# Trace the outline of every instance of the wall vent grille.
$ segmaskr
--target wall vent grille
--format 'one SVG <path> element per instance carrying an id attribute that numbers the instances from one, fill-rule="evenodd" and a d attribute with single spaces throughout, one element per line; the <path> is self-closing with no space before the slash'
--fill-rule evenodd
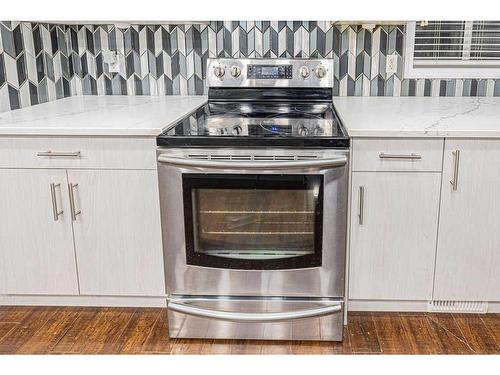
<path id="1" fill-rule="evenodd" d="M 446 301 L 439 300 L 435 301 L 430 301 L 428 307 L 428 311 L 433 312 L 450 312 L 473 313 L 486 313 L 488 309 L 488 303 L 480 301 Z"/>

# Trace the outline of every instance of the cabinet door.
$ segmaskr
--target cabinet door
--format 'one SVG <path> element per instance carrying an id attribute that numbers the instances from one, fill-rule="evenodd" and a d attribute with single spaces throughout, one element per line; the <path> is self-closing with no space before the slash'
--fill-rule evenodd
<path id="1" fill-rule="evenodd" d="M 440 173 L 390 172 L 361 172 L 353 174 L 352 186 L 350 260 L 350 299 L 423 300 L 431 300 L 436 241 L 439 199 Z M 360 199 L 361 189 L 364 196 Z"/>
<path id="2" fill-rule="evenodd" d="M 0 271 L 4 286 L 0 288 L 0 292 L 8 294 L 52 294 L 69 295 L 78 294 L 78 287 L 71 221 L 69 210 L 66 170 L 25 169 L 0 169 L 0 213 L 1 217 L 0 234 Z M 61 212 L 55 221 L 54 204 L 57 204 L 57 211 Z"/>
<path id="3" fill-rule="evenodd" d="M 438 241 L 434 297 L 438 300 L 455 300 L 496 301 L 500 300 L 500 140 L 446 140 L 445 147 L 441 201 L 441 211 Z M 450 182 L 456 178 L 456 191 Z M 459 159 L 457 162 L 455 152 L 459 150 Z"/>
<path id="4" fill-rule="evenodd" d="M 73 189 L 75 211 L 82 211 L 75 218 L 73 224 L 81 294 L 94 295 L 160 296 L 165 294 L 158 191 L 156 170 L 70 170 L 68 174 L 68 182 L 74 185 L 78 184 Z"/>

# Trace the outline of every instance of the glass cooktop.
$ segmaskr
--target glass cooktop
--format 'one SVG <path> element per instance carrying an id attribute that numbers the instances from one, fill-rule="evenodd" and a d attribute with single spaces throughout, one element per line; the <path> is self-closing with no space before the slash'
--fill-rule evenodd
<path id="1" fill-rule="evenodd" d="M 255 102 L 209 102 L 180 121 L 162 133 L 157 139 L 157 144 L 161 146 L 182 147 L 205 146 L 209 147 L 226 146 L 245 146 L 314 147 L 348 147 L 348 138 L 344 128 L 338 119 L 331 103 Z"/>

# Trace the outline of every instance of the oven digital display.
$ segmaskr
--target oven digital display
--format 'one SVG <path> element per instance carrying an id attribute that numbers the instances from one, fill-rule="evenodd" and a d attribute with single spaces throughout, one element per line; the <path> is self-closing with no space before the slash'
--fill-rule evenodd
<path id="1" fill-rule="evenodd" d="M 261 74 L 264 75 L 271 75 L 275 74 L 277 75 L 279 71 L 278 67 L 261 66 Z"/>
<path id="2" fill-rule="evenodd" d="M 247 78 L 250 79 L 292 79 L 292 65 L 248 65 L 247 70 Z"/>

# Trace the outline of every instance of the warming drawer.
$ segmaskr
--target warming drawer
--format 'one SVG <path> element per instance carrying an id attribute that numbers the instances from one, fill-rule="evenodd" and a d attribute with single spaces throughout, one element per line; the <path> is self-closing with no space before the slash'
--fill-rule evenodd
<path id="1" fill-rule="evenodd" d="M 193 297 L 171 296 L 168 303 L 169 309 L 168 317 L 170 337 L 175 338 L 262 339 L 341 341 L 343 329 L 343 301 L 338 299 L 257 298 L 217 297 L 205 298 Z"/>

